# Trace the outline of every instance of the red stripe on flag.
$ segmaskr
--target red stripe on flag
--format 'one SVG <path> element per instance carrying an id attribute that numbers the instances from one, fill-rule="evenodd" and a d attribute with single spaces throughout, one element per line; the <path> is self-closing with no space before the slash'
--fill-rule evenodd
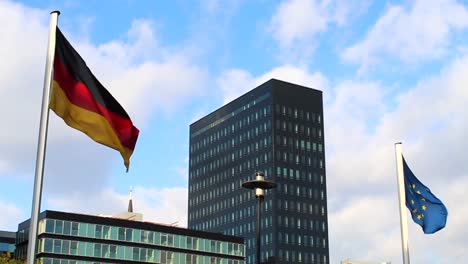
<path id="1" fill-rule="evenodd" d="M 132 121 L 108 110 L 105 106 L 100 104 L 94 99 L 87 86 L 83 83 L 73 78 L 73 76 L 69 71 L 65 64 L 62 63 L 59 58 L 56 57 L 54 61 L 54 79 L 60 86 L 70 101 L 73 104 L 103 116 L 110 124 L 124 146 L 132 150 L 134 149 L 136 142 L 137 136 L 139 132 L 137 128 L 133 126 Z"/>

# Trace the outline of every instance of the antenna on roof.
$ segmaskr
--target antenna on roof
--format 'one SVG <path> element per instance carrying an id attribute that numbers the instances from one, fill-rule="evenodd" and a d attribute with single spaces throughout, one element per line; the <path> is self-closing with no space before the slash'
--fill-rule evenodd
<path id="1" fill-rule="evenodd" d="M 128 207 L 128 211 L 129 213 L 133 213 L 133 208 L 132 197 L 132 193 L 133 189 L 134 188 L 130 187 L 129 200 Z"/>

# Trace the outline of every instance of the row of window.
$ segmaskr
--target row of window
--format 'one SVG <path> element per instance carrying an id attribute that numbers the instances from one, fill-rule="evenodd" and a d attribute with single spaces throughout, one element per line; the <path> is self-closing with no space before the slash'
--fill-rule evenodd
<path id="1" fill-rule="evenodd" d="M 322 186 L 324 183 L 324 176 L 323 174 L 319 174 L 315 172 L 313 173 L 309 171 L 303 170 L 294 169 L 286 167 L 282 167 L 278 166 L 277 168 L 276 166 L 276 174 L 277 178 L 280 178 L 292 180 L 301 181 L 304 183 L 308 182 L 309 183 L 313 183 L 315 184 L 320 183 Z"/>
<path id="2" fill-rule="evenodd" d="M 290 153 L 292 152 L 286 151 L 282 152 L 278 150 L 277 152 L 276 150 L 276 160 L 285 163 L 300 165 L 306 165 L 315 169 L 324 169 L 324 162 L 322 157 L 311 156 L 309 155 Z M 283 174 L 286 175 L 288 174 Z"/>
<path id="3" fill-rule="evenodd" d="M 200 221 L 194 221 L 192 228 L 199 230 L 213 230 L 215 231 L 220 229 L 220 226 L 222 230 L 227 230 L 226 234 L 237 235 L 242 235 L 246 233 L 254 232 L 256 227 L 256 221 L 252 216 L 252 221 L 246 222 L 239 222 L 243 219 L 240 216 L 238 219 L 237 215 L 239 215 L 239 211 L 235 211 L 237 212 L 228 213 L 226 218 L 225 216 L 211 217 L 208 219 Z M 270 227 L 273 225 L 272 216 L 268 216 L 261 219 L 262 228 Z M 225 228 L 230 226 L 232 228 Z"/>
<path id="4" fill-rule="evenodd" d="M 270 145 L 270 138 L 264 138 L 260 140 L 249 145 L 245 145 L 225 155 L 220 155 L 215 158 L 209 162 L 192 162 L 191 171 L 192 173 L 188 176 L 192 178 L 197 178 L 206 174 L 210 174 L 214 171 L 227 166 L 234 166 L 234 163 L 239 162 L 239 160 L 244 160 L 239 167 L 239 172 L 242 172 L 243 169 L 247 170 L 260 165 L 266 164 L 272 159 L 271 152 L 267 151 L 263 151 Z"/>
<path id="5" fill-rule="evenodd" d="M 0 252 L 14 252 L 15 248 L 15 244 L 13 243 L 0 242 Z"/>
<path id="6" fill-rule="evenodd" d="M 310 121 L 314 122 L 321 123 L 321 115 L 318 113 L 316 113 L 305 111 L 301 109 L 293 108 L 288 106 L 277 104 L 275 106 L 275 110 L 277 114 L 282 114 L 280 115 L 291 117 L 295 119 Z"/>
<path id="7" fill-rule="evenodd" d="M 38 263 L 45 264 L 103 264 L 103 262 L 82 261 L 78 260 L 73 260 L 54 258 L 39 258 L 38 261 Z M 106 264 L 115 264 L 111 262 L 110 262 L 106 262 Z"/>
<path id="8" fill-rule="evenodd" d="M 179 264 L 184 263 L 189 264 L 187 263 L 196 264 L 244 264 L 245 262 L 246 261 L 220 259 L 212 257 L 195 257 L 191 260 L 186 260 L 186 262 L 176 261 L 172 261 L 172 259 L 170 264 Z M 84 261 L 78 260 L 73 260 L 54 258 L 40 258 L 38 263 L 45 264 L 103 264 L 103 262 Z M 108 262 L 104 262 L 107 264 L 114 264 L 116 263 Z M 156 262 L 155 262 L 155 264 L 160 264 Z M 192 262 L 187 262 L 187 261 L 191 261 Z"/>
<path id="9" fill-rule="evenodd" d="M 248 156 L 252 154 L 258 154 L 257 152 L 267 148 L 271 145 L 271 137 L 267 136 L 263 138 L 255 138 L 255 140 L 243 141 L 241 135 L 240 138 L 241 138 L 239 142 L 235 143 L 235 141 L 221 143 L 217 145 L 212 148 L 196 154 L 191 154 L 190 159 L 190 166 L 194 167 L 199 164 L 204 164 L 209 161 L 213 162 L 213 159 L 219 159 L 224 160 L 224 164 L 228 164 L 228 162 L 232 162 L 243 157 Z"/>
<path id="10" fill-rule="evenodd" d="M 306 136 L 308 140 L 309 139 L 317 139 L 315 138 L 321 139 L 322 137 L 322 130 L 319 126 L 317 129 L 317 127 L 301 124 L 294 122 L 289 122 L 285 120 L 276 119 L 275 123 L 275 127 L 277 131 L 282 131 L 287 132 L 290 134 L 294 133 L 301 136 Z"/>
<path id="11" fill-rule="evenodd" d="M 251 218 L 255 216 L 255 205 L 245 205 L 244 203 L 252 202 L 253 196 L 253 192 L 245 192 L 241 194 L 233 197 L 222 199 L 217 202 L 211 203 L 198 209 L 192 208 L 189 214 L 189 221 L 195 221 L 210 216 L 205 222 L 205 224 L 199 222 L 200 228 L 211 228 L 236 223 L 245 218 Z M 279 210 L 301 213 L 312 215 L 325 215 L 326 210 L 325 206 L 310 202 L 303 202 L 288 200 L 284 200 L 278 199 L 277 206 Z M 298 186 L 291 184 L 282 184 L 285 190 L 279 189 L 286 195 L 290 194 L 296 196 L 309 198 L 315 201 L 319 200 L 324 201 L 325 199 L 325 195 L 324 190 Z M 269 211 L 272 205 L 272 200 L 265 200 L 263 211 L 265 212 Z M 241 208 L 233 212 L 225 213 L 224 210 L 231 210 L 235 205 Z M 190 203 L 193 208 L 196 204 L 190 200 Z"/>
<path id="12" fill-rule="evenodd" d="M 118 245 L 104 244 L 89 242 L 54 239 L 44 238 L 46 239 L 40 239 L 38 245 L 38 253 L 51 253 L 65 255 L 91 257 L 108 259 L 125 260 L 154 263 L 169 264 L 185 264 L 208 263 L 229 263 L 236 264 L 245 263 L 242 261 L 217 257 L 213 257 L 177 252 L 166 251 L 148 248 L 142 248 Z"/>
<path id="13" fill-rule="evenodd" d="M 253 197 L 253 193 L 241 187 L 242 183 L 252 180 L 254 171 L 262 170 L 265 174 L 265 178 L 268 179 L 271 171 L 271 167 L 267 168 L 258 168 L 249 173 L 244 173 L 242 178 L 240 177 L 236 177 L 235 169 L 231 168 L 231 175 L 227 170 L 214 174 L 210 177 L 207 177 L 201 180 L 191 180 L 189 186 L 189 208 L 194 205 L 198 205 L 206 203 L 213 204 L 213 200 L 218 201 L 219 207 L 226 208 L 231 202 L 230 206 L 247 201 L 251 201 Z M 269 190 L 266 193 L 275 191 L 273 190 Z"/>
<path id="14" fill-rule="evenodd" d="M 328 262 L 327 257 L 326 255 L 316 254 L 308 252 L 304 252 L 292 250 L 279 250 L 279 256 L 278 256 L 280 260 L 290 261 L 290 263 L 322 264 L 327 264 Z"/>
<path id="15" fill-rule="evenodd" d="M 294 184 L 282 183 L 277 185 L 277 192 L 279 192 L 285 195 L 285 196 L 289 196 L 302 197 L 309 198 L 324 200 L 324 193 L 323 189 L 318 190 L 320 189 L 306 187 L 304 186 L 299 182 L 298 184 Z M 320 190 L 320 199 L 318 196 Z M 309 205 L 311 204 L 310 202 Z M 296 208 L 299 209 L 301 208 Z"/>
<path id="16" fill-rule="evenodd" d="M 234 180 L 232 179 L 220 186 L 219 185 L 215 188 L 212 186 L 200 187 L 195 184 L 191 185 L 190 192 L 189 206 L 193 206 L 201 204 L 208 203 L 208 207 L 212 207 L 217 209 L 210 210 L 210 212 L 215 212 L 238 205 L 245 202 L 249 202 L 254 200 L 254 193 L 249 191 L 245 189 L 240 189 L 243 182 L 251 180 L 252 179 L 248 177 L 243 177 L 245 178 Z M 267 190 L 268 193 L 275 191 L 273 190 Z"/>
<path id="17" fill-rule="evenodd" d="M 294 138 L 278 135 L 276 137 L 276 145 L 288 148 L 291 150 L 300 150 L 304 151 L 305 150 L 310 152 L 311 151 L 316 152 L 318 151 L 319 153 L 323 152 L 323 147 L 322 143 L 318 142 L 314 142 L 307 139 L 298 139 L 300 138 L 292 139 Z"/>
<path id="18" fill-rule="evenodd" d="M 293 229 L 310 230 L 316 232 L 326 232 L 326 225 L 324 221 L 305 219 L 296 218 L 289 216 L 278 216 L 278 227 L 292 228 Z M 225 229 L 226 230 L 225 234 L 232 235 L 245 235 L 243 234 L 254 232 L 256 227 L 256 222 L 249 222 L 247 223 L 243 223 L 236 225 L 231 228 Z M 196 225 L 192 228 L 199 230 L 217 230 L 220 224 L 217 225 L 214 221 L 205 221 Z M 262 219 L 262 228 L 272 227 L 272 221 L 271 216 Z M 246 246 L 248 249 L 249 247 L 247 244 Z"/>
<path id="19" fill-rule="evenodd" d="M 259 120 L 257 113 L 254 122 L 250 122 L 250 116 L 242 120 L 239 120 L 239 126 L 236 126 L 235 123 L 232 124 L 220 129 L 221 130 L 214 131 L 207 135 L 197 141 L 191 143 L 190 154 L 199 153 L 202 151 L 205 151 L 209 149 L 213 150 L 218 145 L 223 144 L 223 148 L 217 151 L 220 152 L 227 150 L 230 148 L 242 143 L 243 141 L 247 141 L 255 138 L 271 129 L 271 122 L 269 118 L 267 120 L 266 115 L 261 117 Z M 243 127 L 242 122 L 248 120 L 244 126 Z"/>
<path id="20" fill-rule="evenodd" d="M 241 220 L 250 218 L 254 218 L 256 214 L 256 207 L 251 203 L 252 205 L 243 204 L 243 202 L 234 204 L 240 208 L 237 210 L 233 210 L 232 211 L 233 207 L 229 205 L 225 207 L 224 206 L 218 207 L 219 202 L 211 205 L 197 209 L 191 210 L 189 214 L 189 220 L 195 222 L 201 219 L 207 224 L 203 224 L 202 222 L 197 223 L 203 227 L 210 228 L 217 227 L 225 225 L 236 224 Z M 264 213 L 269 211 L 272 207 L 272 200 L 266 200 L 262 209 Z"/>
<path id="21" fill-rule="evenodd" d="M 278 200 L 278 209 L 287 212 L 293 212 L 306 214 L 313 215 L 319 215 L 320 213 L 319 209 L 321 206 L 321 212 L 323 212 L 322 216 L 325 212 L 325 207 L 323 206 L 324 205 L 320 206 L 316 203 L 314 207 L 314 204 L 309 202 L 305 203 L 305 202 L 290 201 L 284 200 Z"/>
<path id="22" fill-rule="evenodd" d="M 210 129 L 215 127 L 223 123 L 231 118 L 236 116 L 240 114 L 242 112 L 247 110 L 261 102 L 266 100 L 266 99 L 270 98 L 270 93 L 265 93 L 267 94 L 262 95 L 257 98 L 238 108 L 232 112 L 220 118 L 217 118 L 215 121 L 208 125 L 196 131 L 191 134 L 191 138 L 194 138 L 199 135 Z M 265 116 L 271 112 L 271 106 L 267 105 L 267 106 L 258 112 L 257 111 L 257 115 L 259 115 L 263 112 Z M 236 127 L 232 127 L 231 129 L 234 134 L 235 128 Z M 225 135 L 230 132 L 225 130 L 224 130 Z M 215 136 L 220 137 L 219 133 Z M 223 128 L 218 131 L 223 131 Z M 225 129 L 229 130 L 227 126 Z M 206 140 L 204 143 L 203 142 L 201 143 L 206 144 Z M 237 125 L 239 124 L 235 124 L 233 125 Z"/>
<path id="23" fill-rule="evenodd" d="M 42 219 L 39 230 L 39 234 L 44 232 L 48 233 L 68 235 L 82 237 L 86 237 L 110 240 L 133 242 L 179 248 L 196 250 L 241 256 L 244 254 L 244 246 L 240 244 L 222 241 L 218 241 L 200 238 L 176 235 L 137 229 L 128 228 L 84 223 L 66 221 L 50 219 L 46 219 L 45 228 Z"/>
<path id="24" fill-rule="evenodd" d="M 265 249 L 265 247 L 261 250 L 260 254 L 261 258 L 261 263 L 265 262 L 266 264 L 269 257 L 274 257 L 275 255 L 273 251 L 273 249 Z M 256 251 L 252 251 L 252 254 L 246 256 L 246 264 L 256 264 Z M 255 246 L 256 248 L 256 239 L 252 239 L 254 238 L 250 239 L 252 242 L 252 250 Z"/>
<path id="25" fill-rule="evenodd" d="M 258 137 L 264 134 L 269 131 L 269 127 L 268 123 L 264 123 L 264 126 L 260 126 L 254 129 L 239 134 L 238 137 L 232 138 L 231 140 L 222 142 L 219 143 L 210 148 L 200 152 L 191 154 L 191 161 L 190 165 L 195 165 L 198 163 L 217 157 L 222 154 L 232 154 L 227 152 L 237 149 L 239 149 L 239 145 L 244 145 L 243 154 L 250 154 L 251 151 L 257 151 L 263 147 L 267 147 L 271 142 L 271 138 L 266 138 L 262 141 L 258 141 Z"/>
<path id="26" fill-rule="evenodd" d="M 269 156 L 265 153 L 261 153 L 258 158 L 254 159 L 254 161 L 247 160 L 243 162 L 236 166 L 233 166 L 224 170 L 215 172 L 209 174 L 209 177 L 204 177 L 196 179 L 198 177 L 190 178 L 190 187 L 189 191 L 200 191 L 206 188 L 211 190 L 214 185 L 222 183 L 225 186 L 232 191 L 236 188 L 240 187 L 242 183 L 240 181 L 245 179 L 239 179 L 239 184 L 234 187 L 235 184 L 233 179 L 237 179 L 241 177 L 250 180 L 253 175 L 258 169 L 262 170 L 267 178 L 271 175 L 272 170 L 270 166 L 264 166 L 269 164 L 260 157 L 265 157 L 266 161 L 270 160 Z M 232 188 L 228 188 L 230 187 L 225 183 L 234 184 Z M 224 190 L 225 192 L 230 190 Z M 263 160 L 261 162 L 258 160 Z M 257 159 L 259 162 L 257 163 Z"/>
<path id="27" fill-rule="evenodd" d="M 189 187 L 190 196 L 189 205 L 191 207 L 206 203 L 210 204 L 194 212 L 190 211 L 196 214 L 196 218 L 218 212 L 246 202 L 250 202 L 253 198 L 253 192 L 243 191 L 245 192 L 238 192 L 242 183 L 251 179 L 247 177 L 233 181 L 232 178 L 224 177 L 228 174 L 224 172 L 214 175 L 201 181 L 192 183 Z M 322 174 L 307 172 L 303 170 L 296 170 L 285 167 L 276 167 L 278 179 L 282 178 L 303 182 L 299 185 L 284 183 L 279 184 L 277 190 L 287 195 L 292 195 L 316 199 L 325 200 L 325 195 L 324 190 L 315 188 L 306 187 L 303 183 L 307 182 L 315 184 L 324 184 L 324 175 Z M 224 185 L 214 188 L 211 186 L 224 182 Z M 191 212 L 189 215 L 189 220 L 194 219 Z M 235 196 L 231 196 L 230 193 L 240 193 Z M 268 208 L 268 204 L 265 206 Z M 232 180 L 229 182 L 225 181 Z"/>
<path id="28" fill-rule="evenodd" d="M 326 239 L 317 236 L 315 237 L 311 235 L 303 235 L 291 233 L 291 234 L 279 232 L 278 235 L 278 240 L 280 244 L 304 246 L 309 248 L 312 247 L 322 248 L 326 248 Z"/>
<path id="29" fill-rule="evenodd" d="M 244 156 L 248 156 L 270 146 L 271 142 L 271 137 L 268 136 L 260 140 L 238 147 L 235 146 L 243 143 L 243 138 L 250 141 L 250 131 L 248 131 L 243 134 L 242 133 L 237 137 L 240 139 L 233 138 L 229 141 L 222 142 L 213 146 L 213 147 L 202 152 L 191 154 L 190 161 L 190 167 L 194 167 L 198 164 L 203 164 L 202 167 L 194 169 L 194 173 L 193 177 L 199 176 L 199 174 L 203 174 L 224 166 L 243 158 Z M 276 137 L 277 141 L 276 145 L 293 148 L 284 153 L 293 154 L 291 151 L 295 150 L 299 151 L 300 150 L 311 152 L 311 151 L 321 153 L 323 152 L 323 145 L 320 143 L 312 142 L 307 139 L 294 139 L 279 135 Z M 267 122 L 264 126 L 260 126 L 260 133 L 267 132 Z M 214 158 L 216 159 L 207 164 L 203 163 Z M 259 129 L 257 128 L 254 130 L 256 131 L 255 135 L 259 135 Z M 259 160 L 258 157 L 255 164 L 258 165 Z M 266 164 L 267 158 L 265 155 L 264 161 Z M 299 163 L 299 159 L 297 158 L 295 163 Z M 282 155 L 277 154 L 277 158 Z M 261 127 L 265 127 L 263 131 Z M 248 167 L 250 169 L 250 163 Z M 252 164 L 254 163 L 252 159 Z"/>

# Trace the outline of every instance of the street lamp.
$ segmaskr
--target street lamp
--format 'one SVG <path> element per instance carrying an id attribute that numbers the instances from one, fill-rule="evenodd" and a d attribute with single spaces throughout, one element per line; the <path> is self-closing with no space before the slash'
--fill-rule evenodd
<path id="1" fill-rule="evenodd" d="M 256 246 L 257 252 L 257 264 L 260 264 L 260 255 L 261 233 L 261 204 L 263 200 L 265 190 L 270 189 L 276 188 L 277 184 L 274 182 L 265 180 L 264 173 L 262 172 L 255 172 L 256 179 L 251 181 L 243 182 L 242 187 L 249 189 L 255 189 L 255 194 L 257 201 L 257 248 Z"/>

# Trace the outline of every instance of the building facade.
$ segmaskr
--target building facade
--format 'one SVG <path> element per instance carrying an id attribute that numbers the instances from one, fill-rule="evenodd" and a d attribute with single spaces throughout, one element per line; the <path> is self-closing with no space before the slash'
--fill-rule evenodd
<path id="1" fill-rule="evenodd" d="M 278 185 L 277 189 L 266 191 L 262 214 L 261 260 L 266 263 L 329 263 L 327 203 L 322 92 L 294 84 L 272 79 L 190 125 L 188 220 L 189 228 L 245 237 L 246 253 L 246 263 L 255 263 L 256 215 L 256 203 L 253 191 L 241 188 L 242 183 L 254 179 L 255 172 L 263 170 L 266 180 L 275 181 Z"/>
<path id="2" fill-rule="evenodd" d="M 13 253 L 15 250 L 15 246 L 16 232 L 4 231 L 0 231 L 0 253 L 4 253 L 8 252 Z"/>
<path id="3" fill-rule="evenodd" d="M 46 264 L 86 264 L 119 263 L 156 263 L 179 264 L 243 264 L 245 253 L 243 238 L 238 237 L 193 230 L 139 221 L 133 221 L 108 217 L 78 214 L 53 211 L 46 211 L 41 213 L 39 218 L 37 252 L 37 263 Z M 16 257 L 20 259 L 25 259 L 27 255 L 29 220 L 18 225 Z"/>

